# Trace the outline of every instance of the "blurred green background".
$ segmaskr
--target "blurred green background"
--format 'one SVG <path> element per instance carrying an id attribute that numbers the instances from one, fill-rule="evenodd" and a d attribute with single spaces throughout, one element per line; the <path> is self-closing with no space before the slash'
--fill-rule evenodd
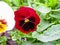
<path id="1" fill-rule="evenodd" d="M 10 31 L 8 32 L 11 37 L 10 37 L 12 40 L 17 42 L 17 45 L 60 45 L 60 0 L 0 0 L 5 2 L 15 11 L 22 6 L 27 6 L 31 7 L 36 10 L 37 13 L 41 19 L 40 24 L 38 26 L 36 31 L 29 34 L 24 34 L 16 29 L 15 29 L 12 31 Z M 0 39 L 0 45 L 6 45 L 6 37 L 5 36 L 1 36 Z M 54 38 L 53 39 L 53 37 L 54 37 Z M 46 43 L 46 41 L 47 41 L 47 42 Z"/>

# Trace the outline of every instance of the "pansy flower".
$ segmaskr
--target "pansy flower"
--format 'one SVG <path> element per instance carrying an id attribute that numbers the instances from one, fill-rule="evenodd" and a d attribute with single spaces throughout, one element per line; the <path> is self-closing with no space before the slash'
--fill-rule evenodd
<path id="1" fill-rule="evenodd" d="M 0 34 L 5 32 L 6 31 L 13 29 L 14 25 L 15 25 L 14 16 L 14 11 L 10 8 L 12 7 L 7 6 L 9 5 L 5 3 L 6 2 L 0 1 Z"/>
<path id="2" fill-rule="evenodd" d="M 15 22 L 16 20 L 15 28 L 26 34 L 27 34 L 36 30 L 38 23 L 39 25 L 40 19 L 35 10 L 29 7 L 25 7 L 23 6 L 21 7 L 16 11 L 15 12 Z"/>

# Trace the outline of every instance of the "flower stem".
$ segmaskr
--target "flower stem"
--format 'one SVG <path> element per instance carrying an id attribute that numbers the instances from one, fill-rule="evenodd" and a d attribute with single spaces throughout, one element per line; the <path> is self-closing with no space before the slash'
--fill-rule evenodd
<path id="1" fill-rule="evenodd" d="M 31 7 L 31 0 L 27 0 L 28 2 L 28 6 Z"/>
<path id="2" fill-rule="evenodd" d="M 57 10 L 50 10 L 53 11 L 60 11 L 60 9 L 55 9 Z"/>

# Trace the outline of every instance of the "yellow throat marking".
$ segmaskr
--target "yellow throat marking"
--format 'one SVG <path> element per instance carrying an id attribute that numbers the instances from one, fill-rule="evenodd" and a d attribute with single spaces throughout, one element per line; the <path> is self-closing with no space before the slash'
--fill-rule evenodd
<path id="1" fill-rule="evenodd" d="M 25 23 L 29 22 L 29 19 L 25 19 Z"/>
<path id="2" fill-rule="evenodd" d="M 2 33 L 6 31 L 7 25 L 6 24 L 2 24 L 2 22 L 0 22 L 0 33 Z"/>

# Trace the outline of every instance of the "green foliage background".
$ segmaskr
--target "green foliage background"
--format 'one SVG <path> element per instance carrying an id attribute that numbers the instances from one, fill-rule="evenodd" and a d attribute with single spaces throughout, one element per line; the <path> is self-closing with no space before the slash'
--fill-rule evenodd
<path id="1" fill-rule="evenodd" d="M 41 20 L 39 25 L 38 26 L 36 31 L 32 33 L 25 35 L 27 34 L 24 34 L 21 32 L 15 29 L 13 30 L 15 31 L 10 31 L 8 32 L 11 37 L 12 40 L 15 41 L 21 45 L 60 45 L 60 0 L 1 0 L 7 3 L 14 11 L 18 9 L 20 6 L 28 6 L 34 8 L 39 16 L 40 16 Z M 0 37 L 0 45 L 5 45 L 6 41 L 6 37 L 5 36 L 1 36 L 3 37 Z M 23 42 L 22 38 L 26 38 L 25 42 L 24 40 Z"/>

